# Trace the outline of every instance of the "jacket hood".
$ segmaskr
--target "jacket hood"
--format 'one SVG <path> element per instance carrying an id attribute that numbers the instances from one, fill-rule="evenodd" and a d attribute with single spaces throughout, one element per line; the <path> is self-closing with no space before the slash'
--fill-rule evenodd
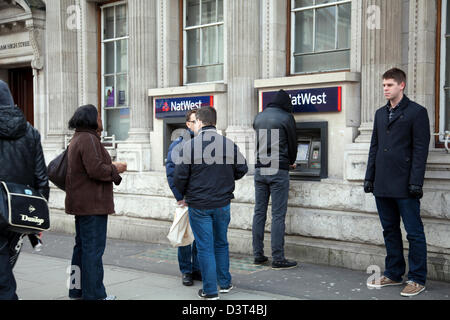
<path id="1" fill-rule="evenodd" d="M 279 108 L 284 110 L 287 112 L 292 113 L 293 111 L 292 101 L 291 98 L 287 92 L 283 90 L 280 90 L 276 95 L 274 99 L 267 107 L 268 108 Z"/>
<path id="2" fill-rule="evenodd" d="M 27 123 L 24 116 L 22 112 L 19 108 L 15 107 L 13 99 L 8 86 L 5 82 L 0 80 L 0 138 L 7 139 L 17 139 L 25 135 L 27 128 Z"/>
<path id="3" fill-rule="evenodd" d="M 0 106 L 10 106 L 11 108 L 15 107 L 15 106 L 10 90 L 8 86 L 4 81 L 0 80 Z"/>

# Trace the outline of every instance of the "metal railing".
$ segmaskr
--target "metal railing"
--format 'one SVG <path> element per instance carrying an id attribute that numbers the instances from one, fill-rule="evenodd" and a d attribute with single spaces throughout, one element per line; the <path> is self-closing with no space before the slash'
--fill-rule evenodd
<path id="1" fill-rule="evenodd" d="M 448 153 L 450 153 L 450 131 L 446 131 L 443 133 L 437 133 L 433 135 L 436 136 L 443 137 L 444 141 L 444 145 L 447 152 Z"/>

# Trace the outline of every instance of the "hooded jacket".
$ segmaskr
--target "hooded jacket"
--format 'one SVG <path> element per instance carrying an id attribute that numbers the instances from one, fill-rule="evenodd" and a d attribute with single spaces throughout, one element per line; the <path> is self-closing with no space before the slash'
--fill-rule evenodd
<path id="1" fill-rule="evenodd" d="M 253 127 L 256 131 L 257 141 L 257 157 L 256 168 L 269 167 L 278 168 L 284 170 L 289 170 L 289 166 L 295 163 L 297 156 L 297 137 L 295 120 L 292 114 L 293 110 L 290 96 L 284 90 L 280 90 L 273 101 L 269 104 L 263 112 L 258 114 L 254 120 Z M 278 130 L 279 134 L 279 140 L 274 135 L 274 130 Z"/>
<path id="2" fill-rule="evenodd" d="M 40 192 L 45 198 L 49 199 L 49 186 L 46 166 L 39 132 L 27 122 L 21 110 L 15 106 L 11 93 L 8 86 L 5 82 L 0 80 L 0 180 L 10 182 L 26 185 L 34 188 Z"/>

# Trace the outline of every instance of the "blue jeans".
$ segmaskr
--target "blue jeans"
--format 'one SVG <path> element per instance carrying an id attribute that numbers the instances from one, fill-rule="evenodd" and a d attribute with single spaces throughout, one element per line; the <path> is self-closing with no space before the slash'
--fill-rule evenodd
<path id="1" fill-rule="evenodd" d="M 84 300 L 99 300 L 107 297 L 106 291 L 103 282 L 104 272 L 102 260 L 106 244 L 107 227 L 108 215 L 100 216 L 75 216 L 76 231 L 75 246 L 73 250 L 72 263 L 72 284 L 69 293 L 69 297 L 74 298 L 81 298 Z"/>
<path id="2" fill-rule="evenodd" d="M 222 288 L 226 288 L 231 285 L 232 278 L 229 269 L 229 246 L 227 238 L 227 233 L 230 220 L 230 204 L 222 208 L 202 210 L 189 207 L 189 215 L 191 228 L 197 243 L 198 259 L 202 275 L 203 287 L 203 292 L 208 295 L 218 294 L 217 283 Z"/>
<path id="3" fill-rule="evenodd" d="M 290 178 L 288 170 L 280 170 L 274 175 L 267 175 L 261 174 L 261 169 L 257 168 L 255 172 L 254 180 L 255 188 L 255 205 L 252 230 L 253 240 L 253 252 L 255 257 L 260 257 L 264 256 L 264 236 L 269 200 L 270 196 L 272 199 L 272 215 L 271 236 L 272 256 L 274 261 L 281 261 L 285 259 L 284 250 L 285 224 L 285 219 L 287 211 Z"/>
<path id="4" fill-rule="evenodd" d="M 403 244 L 400 226 L 400 218 L 402 219 L 407 235 L 407 239 L 409 243 L 409 253 L 408 260 L 409 268 L 408 279 L 425 286 L 427 274 L 427 247 L 423 224 L 420 215 L 420 202 L 418 199 L 408 198 L 404 199 L 384 198 L 376 197 L 376 202 L 383 230 L 384 239 L 387 252 L 385 263 L 386 264 L 384 275 L 394 281 L 401 282 L 407 266 L 406 265 L 403 253 Z"/>
<path id="5" fill-rule="evenodd" d="M 199 272 L 200 270 L 197 254 L 197 248 L 195 240 L 191 245 L 180 247 L 178 249 L 178 257 L 179 267 L 182 274 L 191 274 L 194 272 Z"/>

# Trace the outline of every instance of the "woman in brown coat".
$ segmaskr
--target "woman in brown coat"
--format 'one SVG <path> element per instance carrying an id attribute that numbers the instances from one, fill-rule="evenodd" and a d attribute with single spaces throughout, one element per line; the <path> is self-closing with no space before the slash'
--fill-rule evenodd
<path id="1" fill-rule="evenodd" d="M 114 296 L 107 296 L 103 281 L 104 273 L 102 259 L 106 244 L 107 225 L 108 215 L 115 213 L 113 197 L 113 182 L 118 186 L 122 180 L 119 174 L 126 171 L 126 163 L 112 163 L 110 156 L 101 143 L 97 130 L 99 126 L 97 109 L 91 105 L 79 107 L 69 122 L 69 129 L 75 129 L 75 133 L 69 146 L 68 153 L 68 168 L 66 180 L 66 194 L 65 205 L 66 213 L 75 216 L 76 236 L 76 242 L 73 252 L 71 282 L 68 296 L 73 299 L 94 300 L 116 299 Z"/>

